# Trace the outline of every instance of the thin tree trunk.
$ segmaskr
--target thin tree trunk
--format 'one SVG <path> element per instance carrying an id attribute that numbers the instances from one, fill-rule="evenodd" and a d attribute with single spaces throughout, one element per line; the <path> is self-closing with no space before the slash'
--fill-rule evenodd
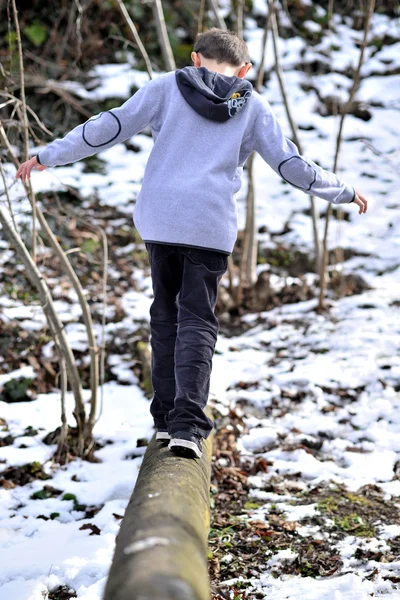
<path id="1" fill-rule="evenodd" d="M 103 260 L 102 263 L 103 272 L 102 285 L 102 295 L 103 299 L 102 304 L 101 333 L 102 343 L 96 348 L 99 355 L 99 372 L 100 404 L 100 409 L 96 418 L 97 406 L 97 394 L 91 402 L 91 407 L 87 425 L 87 432 L 91 433 L 95 425 L 101 417 L 103 404 L 103 395 L 105 376 L 105 337 L 106 315 L 107 293 L 108 265 L 108 252 L 107 237 L 105 232 L 102 227 L 92 225 L 61 204 L 56 193 L 56 200 L 59 211 L 67 217 L 80 220 L 84 224 L 90 228 L 94 229 L 98 234 L 102 241 Z M 80 194 L 72 187 L 65 185 L 69 192 L 77 198 L 81 199 Z M 54 216 L 56 219 L 58 215 L 48 211 L 49 216 Z"/>
<path id="2" fill-rule="evenodd" d="M 245 287 L 251 287 L 256 282 L 257 252 L 258 247 L 256 227 L 255 204 L 254 162 L 255 154 L 254 151 L 250 156 L 247 163 L 248 185 L 248 191 L 246 201 L 246 218 L 245 229 L 243 239 L 243 247 L 239 273 L 239 284 L 236 293 L 236 303 L 238 307 L 242 304 L 243 298 L 243 292 Z M 264 66 L 266 46 L 269 24 L 269 14 L 265 23 L 262 42 L 261 56 L 257 72 L 255 90 L 260 94 L 264 75 Z"/>
<path id="3" fill-rule="evenodd" d="M 220 14 L 218 6 L 218 0 L 209 0 L 209 3 L 210 7 L 214 13 L 219 28 L 224 30 L 228 29 L 227 28 L 226 24 L 223 18 Z"/>
<path id="4" fill-rule="evenodd" d="M 265 68 L 264 68 L 266 49 L 267 40 L 268 34 L 268 30 L 270 26 L 270 13 L 268 13 L 265 23 L 264 28 L 262 42 L 262 48 L 261 57 L 256 79 L 256 84 L 255 88 L 258 93 L 260 93 L 263 84 Z"/>
<path id="5" fill-rule="evenodd" d="M 348 100 L 342 111 L 336 141 L 336 147 L 333 168 L 333 172 L 336 172 L 341 146 L 344 122 L 346 116 L 350 109 L 359 86 L 361 69 L 364 61 L 365 47 L 366 49 L 371 18 L 375 7 L 375 0 L 369 0 L 365 13 L 364 32 L 362 43 L 360 49 L 358 64 L 354 75 L 352 87 L 350 91 Z M 323 242 L 323 248 L 320 272 L 320 286 L 318 308 L 321 312 L 324 308 L 324 299 L 327 281 L 327 275 L 326 270 L 328 262 L 328 244 L 329 222 L 332 210 L 332 206 L 330 203 L 326 213 L 325 228 Z"/>
<path id="6" fill-rule="evenodd" d="M 62 424 L 60 436 L 55 457 L 56 462 L 61 462 L 62 458 L 65 453 L 65 442 L 67 438 L 68 428 L 65 406 L 65 395 L 67 390 L 68 380 L 65 359 L 57 337 L 56 330 L 50 316 L 47 320 L 50 331 L 52 334 L 58 353 L 60 369 L 61 379 L 61 417 Z M 2 178 L 9 211 L 14 231 L 17 236 L 19 236 L 18 231 L 14 217 L 6 180 L 2 164 L 0 160 L 0 170 Z M 0 219 L 6 219 L 6 213 L 3 211 Z"/>
<path id="7" fill-rule="evenodd" d="M 243 240 L 243 246 L 240 270 L 239 285 L 237 291 L 237 296 L 236 300 L 237 306 L 241 306 L 243 299 L 243 292 L 244 288 L 248 288 L 255 284 L 256 280 L 257 252 L 258 245 L 257 240 L 255 209 L 255 195 L 254 184 L 253 167 L 255 154 L 253 151 L 248 160 L 248 190 L 246 202 L 246 225 Z"/>
<path id="8" fill-rule="evenodd" d="M 0 204 L 0 222 L 7 237 L 12 247 L 24 265 L 26 270 L 26 275 L 38 292 L 40 301 L 50 329 L 54 338 L 59 341 L 68 371 L 69 379 L 77 405 L 83 406 L 82 392 L 79 375 L 75 362 L 74 356 L 68 342 L 63 325 L 58 316 L 50 291 L 46 282 L 29 253 L 17 231 L 11 225 L 4 210 Z M 74 417 L 78 420 L 79 414 Z"/>
<path id="9" fill-rule="evenodd" d="M 103 229 L 98 228 L 98 230 L 103 242 L 103 283 L 102 287 L 103 295 L 103 306 L 101 327 L 102 331 L 100 353 L 100 391 L 101 395 L 100 402 L 100 410 L 96 420 L 97 403 L 91 403 L 91 408 L 88 421 L 88 429 L 92 432 L 94 426 L 98 421 L 102 413 L 103 403 L 103 398 L 105 375 L 105 362 L 106 316 L 107 289 L 108 271 L 108 247 L 106 234 Z"/>
<path id="10" fill-rule="evenodd" d="M 233 279 L 234 273 L 233 275 L 234 269 L 234 264 L 233 259 L 231 254 L 228 258 L 228 272 L 227 270 L 229 285 L 228 287 L 230 296 L 233 300 L 234 296 L 234 292 Z"/>
<path id="11" fill-rule="evenodd" d="M 91 388 L 92 396 L 91 400 L 96 406 L 97 398 L 98 364 L 98 350 L 93 330 L 93 325 L 90 310 L 80 282 L 68 259 L 50 228 L 41 210 L 37 206 L 37 215 L 41 227 L 56 255 L 60 260 L 62 265 L 65 269 L 78 296 L 82 312 L 83 319 L 87 330 L 90 357 L 91 359 Z M 80 381 L 78 389 L 78 383 L 71 381 L 71 377 L 75 376 L 68 367 L 69 378 L 74 394 L 76 405 L 75 417 L 77 421 L 79 435 L 84 435 L 86 419 L 84 406 L 80 389 Z M 0 137 L 8 151 L 14 165 L 18 170 L 19 162 L 14 155 L 10 144 L 4 129 L 0 121 Z M 79 381 L 78 372 L 76 372 Z"/>
<path id="12" fill-rule="evenodd" d="M 205 0 L 200 0 L 200 4 L 198 17 L 197 26 L 197 33 L 201 33 L 203 29 L 203 24 L 205 5 Z"/>
<path id="13" fill-rule="evenodd" d="M 237 12 L 236 16 L 237 24 L 237 33 L 240 38 L 244 37 L 243 36 L 243 18 L 244 0 L 237 0 Z"/>
<path id="14" fill-rule="evenodd" d="M 83 402 L 81 384 L 79 374 L 75 364 L 74 357 L 69 345 L 60 321 L 54 321 L 54 314 L 57 318 L 53 305 L 48 308 L 49 299 L 45 296 L 52 297 L 47 287 L 47 294 L 45 289 L 38 289 L 41 298 L 44 311 L 49 311 L 48 322 L 53 321 L 55 343 L 59 341 L 68 370 L 70 383 L 74 394 L 75 402 L 75 414 L 78 430 L 78 453 L 82 454 L 85 444 L 85 436 L 86 416 Z M 20 90 L 22 109 L 24 152 L 24 161 L 28 160 L 29 154 L 29 127 L 26 102 L 22 45 L 16 0 L 12 0 L 14 20 L 16 31 L 20 77 Z M 59 248 L 59 254 L 70 265 L 56 239 L 52 233 L 42 213 L 37 209 L 36 200 L 30 181 L 24 185 L 32 207 L 32 263 L 35 267 L 36 257 L 37 217 L 39 212 L 41 225 L 48 238 L 52 238 Z M 30 275 L 29 266 L 21 251 L 21 247 L 17 244 L 16 250 L 25 264 L 28 276 Z M 2 137 L 7 137 L 0 121 L 0 126 Z M 98 374 L 96 370 L 96 381 L 94 387 L 96 398 Z M 13 242 L 17 243 L 17 230 Z M 7 146 L 10 152 L 11 148 L 7 138 Z M 64 334 L 64 338 L 60 338 L 60 333 Z M 14 238 L 9 230 L 9 237 Z M 72 272 L 76 279 L 76 275 L 71 267 Z M 25 246 L 23 248 L 29 256 Z M 18 240 L 23 244 L 22 240 Z"/>
<path id="15" fill-rule="evenodd" d="M 160 44 L 164 60 L 166 71 L 174 71 L 176 68 L 175 62 L 171 46 L 169 40 L 168 34 L 163 11 L 161 0 L 153 0 L 153 13 L 156 24 L 157 31 L 158 35 L 159 44 Z"/>
<path id="16" fill-rule="evenodd" d="M 146 50 L 142 42 L 138 32 L 124 4 L 122 0 L 115 0 L 116 4 L 120 11 L 131 33 L 133 40 L 137 45 L 145 63 L 150 79 L 153 79 L 153 74 L 150 59 Z"/>
<path id="17" fill-rule="evenodd" d="M 331 24 L 333 13 L 333 8 L 334 0 L 328 0 L 328 21 L 327 26 L 329 30 L 331 26 Z"/>
<path id="18" fill-rule="evenodd" d="M 68 449 L 67 439 L 68 437 L 68 425 L 66 413 L 65 398 L 67 390 L 68 379 L 66 365 L 60 345 L 55 338 L 55 343 L 58 351 L 60 366 L 60 383 L 61 405 L 61 420 L 62 424 L 57 446 L 57 450 L 55 454 L 55 459 L 58 463 L 62 464 L 66 462 Z"/>
<path id="19" fill-rule="evenodd" d="M 21 37 L 16 0 L 12 0 L 13 13 L 16 32 L 17 45 L 19 65 L 20 85 L 20 93 L 22 105 L 23 137 L 23 160 L 27 161 L 29 157 L 29 127 L 26 106 L 25 86 L 24 75 L 23 55 Z M 37 226 L 36 202 L 30 182 L 28 182 L 28 193 L 32 208 L 32 256 L 34 261 L 36 261 L 36 248 Z"/>
<path id="20" fill-rule="evenodd" d="M 275 8 L 274 4 L 272 0 L 268 0 L 268 4 L 271 23 L 271 28 L 274 51 L 275 59 L 275 68 L 287 116 L 292 133 L 293 140 L 298 148 L 300 154 L 303 153 L 296 124 L 292 116 L 282 70 L 278 46 L 278 31 Z M 318 227 L 319 215 L 314 196 L 310 196 L 311 204 L 312 227 L 316 260 L 316 264 L 315 269 L 318 274 L 321 263 L 321 243 L 320 243 Z"/>
<path id="21" fill-rule="evenodd" d="M 0 158 L 0 171 L 4 187 L 7 203 L 11 218 L 13 225 L 15 230 L 18 231 L 17 224 L 16 224 L 11 202 L 10 197 L 8 191 L 6 179 L 2 163 L 2 161 Z"/>

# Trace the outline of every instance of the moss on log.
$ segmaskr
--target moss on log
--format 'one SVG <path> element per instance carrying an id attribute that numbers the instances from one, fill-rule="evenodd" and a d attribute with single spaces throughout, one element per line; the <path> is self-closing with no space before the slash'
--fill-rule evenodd
<path id="1" fill-rule="evenodd" d="M 212 449 L 212 434 L 203 444 L 203 459 L 189 459 L 176 456 L 168 449 L 167 444 L 152 439 L 145 454 L 136 483 L 117 537 L 116 548 L 105 591 L 104 600 L 210 600 L 207 558 L 207 542 L 210 520 L 209 486 Z"/>

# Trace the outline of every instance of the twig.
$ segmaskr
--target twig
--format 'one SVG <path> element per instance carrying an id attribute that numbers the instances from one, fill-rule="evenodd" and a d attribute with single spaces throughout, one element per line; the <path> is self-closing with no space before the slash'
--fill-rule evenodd
<path id="1" fill-rule="evenodd" d="M 62 41 L 58 46 L 58 50 L 56 58 L 56 62 L 59 63 L 64 53 L 67 42 L 70 38 L 74 23 L 75 19 L 76 6 L 75 3 L 68 2 L 66 6 L 70 5 L 70 9 L 69 11 L 67 27 Z"/>
<path id="2" fill-rule="evenodd" d="M 49 289 L 47 283 L 26 248 L 18 233 L 10 224 L 2 207 L 0 205 L 0 222 L 6 235 L 15 251 L 24 265 L 26 274 L 28 278 L 37 290 L 39 295 L 40 301 L 50 329 L 54 338 L 58 339 L 63 351 L 67 366 L 71 384 L 75 398 L 79 399 L 83 406 L 82 390 L 81 389 L 79 376 L 74 357 L 67 339 L 63 325 L 59 318 Z"/>
<path id="3" fill-rule="evenodd" d="M 358 89 L 360 81 L 360 74 L 364 59 L 365 49 L 367 45 L 367 41 L 371 18 L 375 8 L 375 0 L 368 0 L 368 4 L 365 12 L 364 33 L 360 49 L 358 64 L 354 75 L 353 82 L 346 105 L 343 107 L 340 119 L 339 127 L 336 139 L 336 147 L 333 168 L 334 173 L 337 168 L 339 155 L 341 147 L 343 128 L 345 118 L 349 111 L 353 102 L 354 97 Z M 328 242 L 329 222 L 332 211 L 332 206 L 330 203 L 326 212 L 325 229 L 324 233 L 322 259 L 320 273 L 320 284 L 318 309 L 323 311 L 324 305 L 324 300 L 327 278 L 326 269 L 328 261 Z"/>
<path id="4" fill-rule="evenodd" d="M 10 213 L 13 225 L 15 230 L 18 231 L 14 216 L 14 212 L 13 211 L 8 188 L 7 184 L 3 167 L 2 161 L 0 159 L 0 169 L 1 175 L 3 182 L 5 193 L 7 201 L 7 205 Z"/>
<path id="5" fill-rule="evenodd" d="M 76 292 L 81 306 L 83 319 L 87 330 L 89 341 L 89 349 L 91 356 L 91 368 L 95 372 L 97 377 L 98 370 L 97 353 L 95 350 L 95 341 L 90 311 L 86 298 L 79 280 L 69 261 L 52 231 L 39 207 L 37 207 L 37 215 L 43 232 L 46 236 L 53 250 L 68 274 Z M 66 353 L 72 351 L 63 347 L 64 353 L 67 363 L 68 374 L 71 386 L 74 393 L 76 408 L 74 414 L 77 421 L 78 429 L 81 434 L 84 434 L 86 422 L 85 408 L 83 402 L 79 375 L 74 362 L 67 357 Z M 6 133 L 0 121 L 0 137 L 4 145 L 7 149 L 11 159 L 16 168 L 19 169 L 19 162 L 14 154 Z M 80 450 L 82 450 L 84 440 L 80 434 Z M 96 397 L 97 387 L 92 388 L 92 396 Z M 29 199 L 31 199 L 28 193 L 28 186 L 24 184 Z M 95 379 L 93 374 L 91 381 Z"/>
<path id="6" fill-rule="evenodd" d="M 0 109 L 10 104 L 14 103 L 17 105 L 22 104 L 22 101 L 20 99 L 8 92 L 0 92 L 0 96 L 7 98 L 9 98 L 9 100 L 0 105 Z M 27 111 L 31 114 L 39 126 L 43 131 L 49 135 L 52 135 L 52 132 L 49 131 L 39 118 L 35 111 L 27 105 L 26 107 Z"/>
<path id="7" fill-rule="evenodd" d="M 56 94 L 60 97 L 67 103 L 71 105 L 75 110 L 87 118 L 93 117 L 92 113 L 83 108 L 80 102 L 76 99 L 66 90 L 55 82 L 46 82 L 46 87 L 41 88 L 36 91 L 40 93 L 46 94 L 52 92 Z"/>
<path id="8" fill-rule="evenodd" d="M 365 138 L 361 138 L 358 140 L 362 143 L 377 156 L 381 157 L 382 158 L 387 162 L 396 174 L 398 177 L 399 175 L 399 166 L 395 164 L 389 156 L 383 152 L 374 147 L 373 144 L 366 139 Z M 398 151 L 395 152 L 398 153 Z"/>
<path id="9" fill-rule="evenodd" d="M 267 41 L 268 32 L 270 25 L 270 12 L 268 14 L 265 21 L 263 33 L 262 44 L 262 48 L 260 62 L 257 72 L 255 89 L 259 93 L 261 93 L 261 89 L 263 84 L 265 69 L 264 65 L 265 61 L 265 57 Z"/>
<path id="10" fill-rule="evenodd" d="M 29 154 L 29 127 L 26 106 L 25 86 L 24 75 L 23 55 L 21 37 L 16 0 L 12 0 L 13 13 L 16 32 L 20 78 L 20 89 L 22 109 L 23 131 L 24 150 L 23 155 L 25 161 L 28 160 Z M 34 262 L 36 259 L 36 245 L 37 227 L 36 202 L 30 182 L 27 187 L 32 207 L 32 255 Z"/>
<path id="11" fill-rule="evenodd" d="M 152 7 L 153 5 L 153 13 L 156 24 L 157 31 L 159 44 L 160 44 L 164 60 L 165 67 L 167 71 L 174 71 L 176 68 L 176 66 L 172 50 L 169 39 L 162 6 L 161 0 L 153 0 Z"/>
<path id="12" fill-rule="evenodd" d="M 146 50 L 142 42 L 138 32 L 124 4 L 122 0 L 115 0 L 116 4 L 120 11 L 128 27 L 134 41 L 137 45 L 145 63 L 147 71 L 151 80 L 153 78 L 153 74 L 150 59 Z"/>
<path id="13" fill-rule="evenodd" d="M 227 27 L 225 22 L 219 11 L 218 4 L 217 0 L 209 0 L 209 4 L 214 13 L 215 16 L 218 24 L 219 29 L 227 30 Z"/>
<path id="14" fill-rule="evenodd" d="M 73 63 L 74 66 L 76 66 L 82 55 L 82 35 L 81 31 L 83 10 L 82 6 L 79 0 L 74 0 L 77 9 L 78 15 L 76 21 L 76 26 L 77 48 L 77 55 Z"/>
<path id="15" fill-rule="evenodd" d="M 271 23 L 271 28 L 274 51 L 275 59 L 275 68 L 288 120 L 292 133 L 293 140 L 301 154 L 303 153 L 302 146 L 299 139 L 298 130 L 292 115 L 290 108 L 281 65 L 278 44 L 278 30 L 276 16 L 276 11 L 273 0 L 268 0 L 268 5 Z M 321 263 L 321 243 L 320 245 L 318 226 L 319 216 L 314 196 L 310 196 L 313 234 L 316 259 L 316 272 L 319 272 Z"/>
<path id="16" fill-rule="evenodd" d="M 104 393 L 105 371 L 105 365 L 106 347 L 105 343 L 106 337 L 106 317 L 107 295 L 108 264 L 108 250 L 107 239 L 104 229 L 99 228 L 102 237 L 103 253 L 103 292 L 102 296 L 103 300 L 103 306 L 101 328 L 100 359 L 100 410 L 97 418 L 95 422 L 95 408 L 92 407 L 89 419 L 93 424 L 93 426 L 98 422 L 102 414 L 104 403 Z"/>
<path id="17" fill-rule="evenodd" d="M 258 247 L 256 227 L 255 200 L 254 163 L 255 153 L 252 152 L 247 162 L 248 188 L 246 202 L 246 217 L 245 228 L 243 238 L 243 246 L 239 272 L 239 282 L 235 300 L 238 307 L 242 304 L 244 288 L 253 285 L 256 281 L 257 251 Z M 264 75 L 264 62 L 268 31 L 270 23 L 269 14 L 265 22 L 262 42 L 261 55 L 257 72 L 255 90 L 260 94 Z"/>
<path id="18" fill-rule="evenodd" d="M 0 109 L 2 109 L 9 105 L 10 104 L 14 103 L 17 99 L 15 98 L 12 99 L 7 101 L 1 104 L 0 105 Z M 1 96 L 1 91 L 0 94 Z"/>
<path id="19" fill-rule="evenodd" d="M 253 166 L 255 153 L 253 151 L 248 160 L 248 187 L 246 203 L 246 224 L 243 239 L 243 248 L 240 267 L 239 282 L 236 299 L 237 306 L 242 305 L 243 295 L 243 291 L 245 287 L 251 287 L 256 281 L 257 249 L 256 221 L 255 216 L 255 192 L 254 185 Z"/>
<path id="20" fill-rule="evenodd" d="M 197 33 L 201 33 L 203 29 L 204 12 L 205 8 L 205 0 L 200 0 L 200 4 L 198 16 L 197 25 Z"/>
<path id="21" fill-rule="evenodd" d="M 96 352 L 100 351 L 100 358 L 99 356 L 100 368 L 99 382 L 100 388 L 100 407 L 99 414 L 96 420 L 95 419 L 97 408 L 96 395 L 92 397 L 91 408 L 89 418 L 89 422 L 92 429 L 101 417 L 103 407 L 104 395 L 105 367 L 105 353 L 106 347 L 105 342 L 106 336 L 105 332 L 106 318 L 107 294 L 108 264 L 108 249 L 107 236 L 103 228 L 97 225 L 94 225 L 68 209 L 60 202 L 57 194 L 55 194 L 56 203 L 60 211 L 70 218 L 73 218 L 82 223 L 88 228 L 96 231 L 102 240 L 103 258 L 102 268 L 103 272 L 103 296 L 102 325 L 101 344 L 96 348 Z M 81 199 L 80 194 L 73 188 L 67 184 L 65 184 L 57 177 L 53 173 L 53 176 L 77 198 Z M 94 384 L 93 379 L 96 373 L 92 373 L 91 378 L 92 384 Z M 70 251 L 65 254 L 71 253 L 71 249 Z M 88 341 L 90 346 L 90 338 Z"/>
<path id="22" fill-rule="evenodd" d="M 237 33 L 240 38 L 244 37 L 243 36 L 243 18 L 244 0 L 237 0 L 237 12 L 236 16 L 237 26 Z"/>

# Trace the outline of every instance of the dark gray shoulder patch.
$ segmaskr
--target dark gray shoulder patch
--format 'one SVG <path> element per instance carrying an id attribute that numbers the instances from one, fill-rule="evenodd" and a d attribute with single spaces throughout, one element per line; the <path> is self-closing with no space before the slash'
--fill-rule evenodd
<path id="1" fill-rule="evenodd" d="M 293 156 L 281 162 L 278 167 L 279 172 L 283 179 L 293 186 L 305 190 L 309 191 L 316 180 L 316 170 L 302 158 L 298 156 Z M 292 182 L 296 181 L 296 183 Z"/>
<path id="2" fill-rule="evenodd" d="M 110 111 L 101 113 L 96 117 L 89 120 L 83 125 L 82 135 L 84 142 L 91 147 L 100 147 L 108 144 L 118 137 L 122 128 L 120 121 L 117 116 Z M 99 124 L 93 127 L 93 122 L 98 120 L 101 119 L 101 129 L 99 129 Z"/>

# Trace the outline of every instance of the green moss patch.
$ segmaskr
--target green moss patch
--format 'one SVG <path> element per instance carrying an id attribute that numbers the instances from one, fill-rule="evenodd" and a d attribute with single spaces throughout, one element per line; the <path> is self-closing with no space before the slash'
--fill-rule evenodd
<path id="1" fill-rule="evenodd" d="M 334 522 L 334 531 L 335 537 L 340 538 L 350 534 L 361 537 L 374 537 L 378 534 L 376 528 L 378 524 L 398 522 L 400 517 L 400 512 L 395 503 L 391 504 L 383 499 L 383 493 L 375 486 L 365 486 L 356 493 L 350 492 L 339 486 L 330 491 L 326 490 L 317 501 L 317 508 L 324 516 L 328 516 Z"/>

